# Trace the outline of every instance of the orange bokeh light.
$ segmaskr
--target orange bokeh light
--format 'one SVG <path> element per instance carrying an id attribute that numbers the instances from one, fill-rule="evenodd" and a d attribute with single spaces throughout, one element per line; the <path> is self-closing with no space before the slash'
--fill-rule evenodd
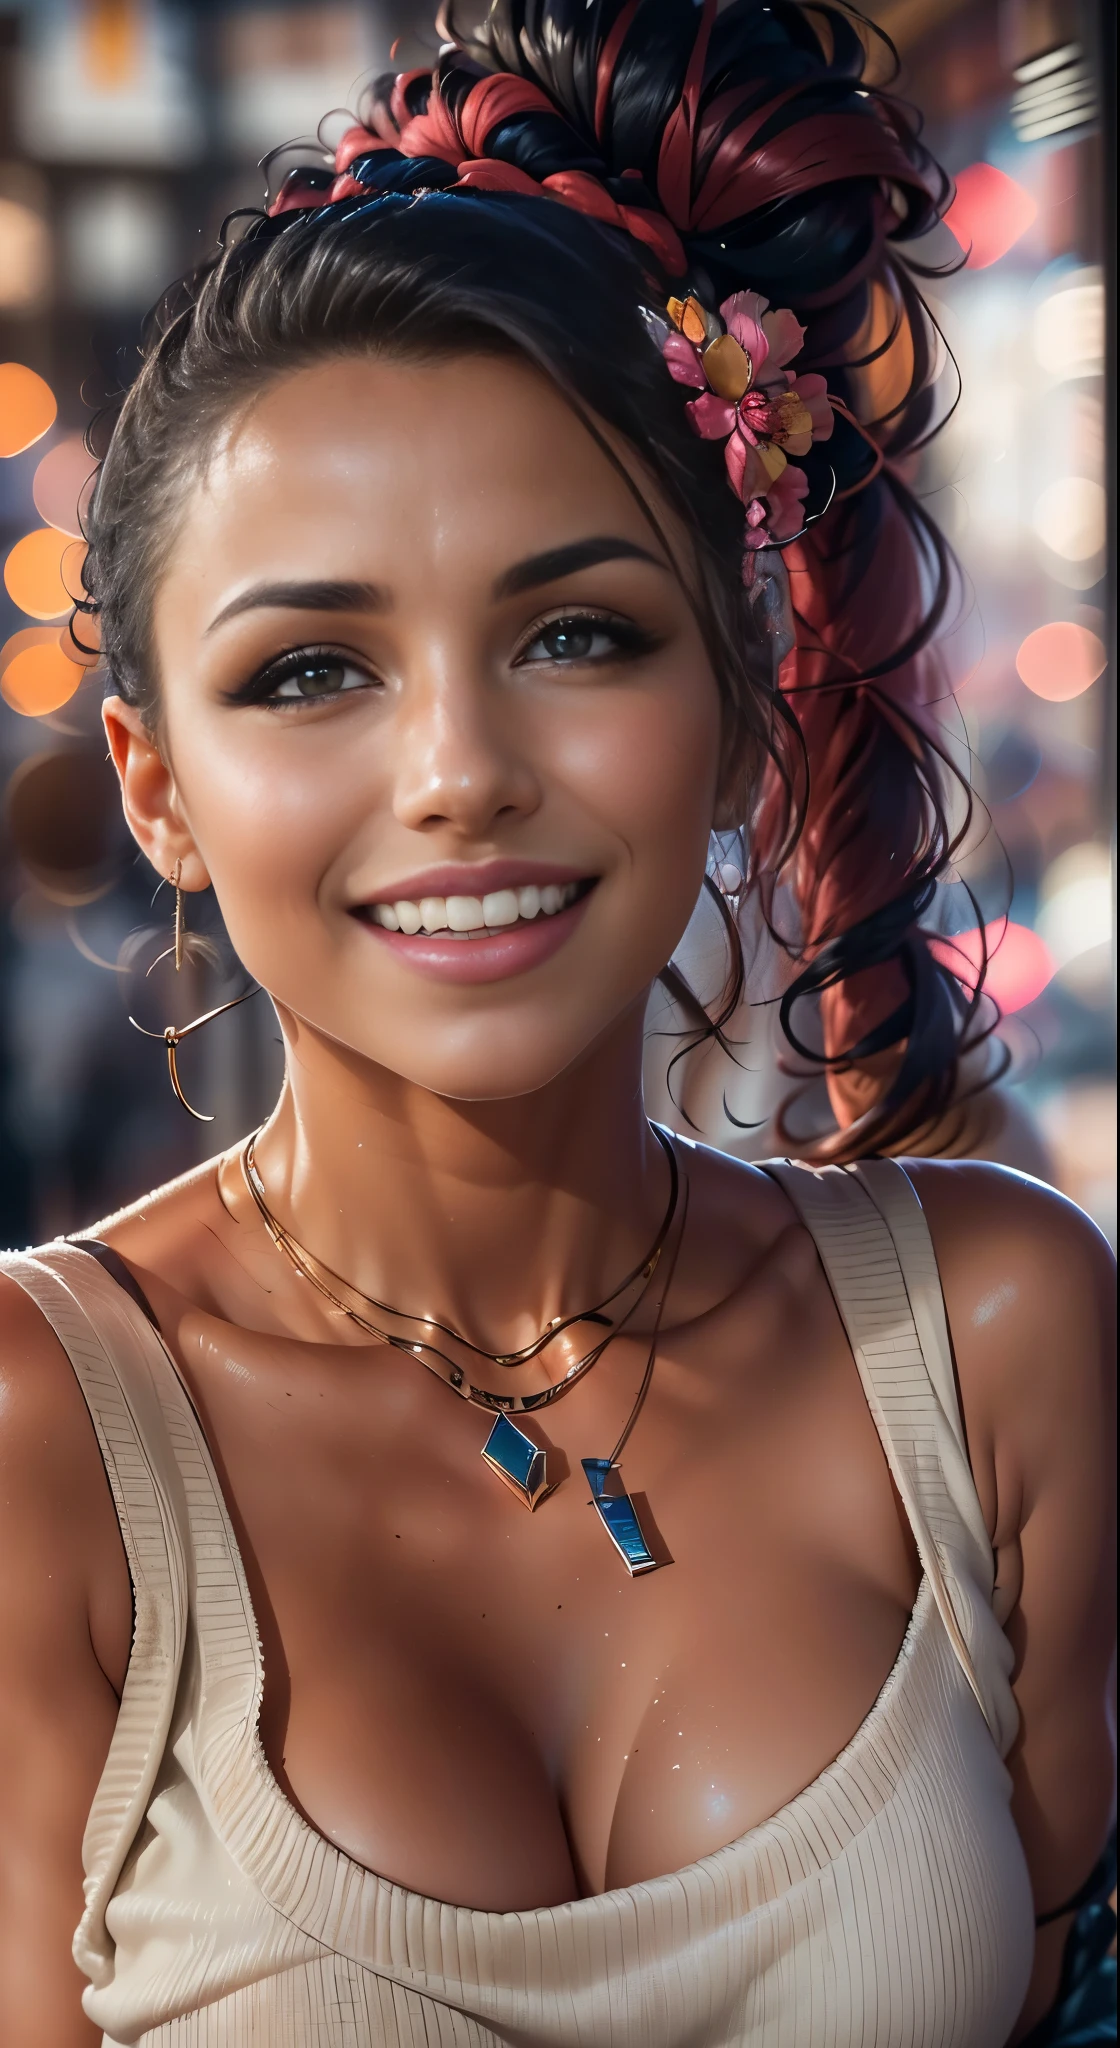
<path id="1" fill-rule="evenodd" d="M 42 646 L 49 646 L 59 649 L 68 661 L 80 671 L 96 665 L 100 658 L 97 648 L 97 635 L 87 635 L 84 629 L 87 624 L 97 625 L 97 621 L 80 618 L 77 625 L 78 634 L 91 651 L 85 651 L 73 641 L 68 622 L 60 628 L 56 622 L 21 629 L 9 637 L 0 650 L 0 682 L 13 661 L 27 649 Z"/>
<path id="2" fill-rule="evenodd" d="M 1051 702 L 1065 702 L 1083 694 L 1103 672 L 1107 664 L 1106 648 L 1099 637 L 1087 627 L 1071 621 L 1055 621 L 1038 628 L 1026 636 L 1017 650 L 1015 664 L 1021 680 L 1036 696 Z"/>
<path id="3" fill-rule="evenodd" d="M 1033 197 L 1015 180 L 989 163 L 978 161 L 957 174 L 955 198 L 943 218 L 966 255 L 966 268 L 985 268 L 1002 258 L 1036 220 L 1039 208 Z"/>
<path id="4" fill-rule="evenodd" d="M 10 660 L 0 676 L 0 692 L 13 709 L 26 716 L 41 716 L 56 710 L 68 702 L 80 685 L 84 670 L 67 657 L 56 636 L 50 641 L 25 647 Z"/>
<path id="5" fill-rule="evenodd" d="M 56 624 L 47 624 L 21 629 L 9 637 L 0 650 L 0 675 L 1 677 L 11 661 L 27 647 L 59 641 L 59 630 Z"/>
<path id="6" fill-rule="evenodd" d="M 0 456 L 9 457 L 23 452 L 48 430 L 57 416 L 56 400 L 45 380 L 25 365 L 9 361 L 0 365 Z"/>
<path id="7" fill-rule="evenodd" d="M 53 527 L 44 527 L 24 536 L 9 552 L 4 569 L 4 583 L 13 601 L 31 617 L 41 619 L 58 618 L 70 610 L 73 600 L 71 592 L 76 586 L 76 569 L 80 569 L 84 547 Z"/>
<path id="8" fill-rule="evenodd" d="M 60 442 L 43 457 L 35 471 L 31 492 L 35 507 L 43 521 L 76 539 L 81 538 L 82 530 L 78 510 L 85 498 L 97 466 L 95 460 L 87 451 L 81 436 L 73 435 Z"/>
<path id="9" fill-rule="evenodd" d="M 1004 1015 L 1010 1015 L 1030 1004 L 1042 993 L 1056 972 L 1056 964 L 1044 940 L 1028 926 L 1002 920 L 987 925 L 982 936 L 987 958 L 984 987 Z M 980 931 L 975 929 L 933 941 L 930 948 L 936 958 L 970 990 L 974 990 L 980 966 L 982 949 Z"/>

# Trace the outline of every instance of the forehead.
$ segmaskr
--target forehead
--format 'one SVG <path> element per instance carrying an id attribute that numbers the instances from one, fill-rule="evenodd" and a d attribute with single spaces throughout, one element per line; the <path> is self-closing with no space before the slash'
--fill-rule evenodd
<path id="1" fill-rule="evenodd" d="M 469 356 L 423 365 L 350 358 L 325 362 L 279 379 L 222 430 L 191 496 L 166 583 L 202 586 L 211 611 L 240 584 L 263 575 L 375 575 L 378 583 L 413 585 L 437 575 L 493 576 L 508 561 L 605 525 L 649 545 L 650 527 L 625 478 L 544 375 L 517 357 Z"/>

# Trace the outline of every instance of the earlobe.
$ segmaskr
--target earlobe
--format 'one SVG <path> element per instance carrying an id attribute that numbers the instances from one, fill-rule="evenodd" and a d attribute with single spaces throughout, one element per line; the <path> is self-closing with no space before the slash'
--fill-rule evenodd
<path id="1" fill-rule="evenodd" d="M 138 845 L 159 874 L 168 877 L 180 862 L 182 888 L 194 892 L 210 886 L 210 878 L 180 808 L 173 770 L 137 707 L 116 696 L 105 699 L 102 715 L 110 753 L 119 778 L 125 818 Z"/>

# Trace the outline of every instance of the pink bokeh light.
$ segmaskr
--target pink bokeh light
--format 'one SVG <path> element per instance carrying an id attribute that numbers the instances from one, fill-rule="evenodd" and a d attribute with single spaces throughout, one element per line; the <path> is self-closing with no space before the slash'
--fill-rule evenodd
<path id="1" fill-rule="evenodd" d="M 1056 964 L 1043 939 L 1030 928 L 1006 919 L 987 924 L 982 937 L 988 956 L 984 987 L 1004 1015 L 1011 1015 L 1029 1005 L 1042 993 L 1056 972 Z M 930 947 L 934 955 L 971 992 L 975 987 L 983 952 L 979 928 L 934 941 Z"/>
<path id="2" fill-rule="evenodd" d="M 1016 652 L 1015 665 L 1021 680 L 1034 695 L 1051 702 L 1065 702 L 1083 694 L 1103 672 L 1107 664 L 1106 648 L 1100 638 L 1087 627 L 1072 621 L 1053 621 L 1034 630 L 1025 637 Z"/>

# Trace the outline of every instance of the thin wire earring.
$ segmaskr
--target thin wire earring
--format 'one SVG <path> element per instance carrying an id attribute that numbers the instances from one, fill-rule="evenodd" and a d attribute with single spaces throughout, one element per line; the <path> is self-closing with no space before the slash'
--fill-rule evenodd
<path id="1" fill-rule="evenodd" d="M 186 933 L 182 890 L 181 885 L 182 861 L 177 858 L 172 875 L 167 878 L 175 893 L 172 944 L 161 952 L 146 971 L 146 979 L 164 959 L 174 956 L 175 972 L 180 972 L 183 964 Z"/>
<path id="2" fill-rule="evenodd" d="M 147 1030 L 130 1013 L 128 1022 L 142 1034 L 153 1039 L 162 1039 L 166 1049 L 170 1082 L 176 1099 L 193 1119 L 204 1122 L 215 1121 L 214 1116 L 199 1111 L 191 1105 L 183 1090 L 177 1069 L 177 1048 L 183 1039 L 260 991 L 256 984 L 241 995 L 223 1003 L 181 1027 L 169 1025 L 161 1032 Z M 173 957 L 176 973 L 181 971 L 185 954 L 187 937 L 181 881 L 182 863 L 179 858 L 171 876 L 167 878 L 175 892 L 172 944 L 163 950 L 147 971 L 148 975 L 166 958 Z"/>

